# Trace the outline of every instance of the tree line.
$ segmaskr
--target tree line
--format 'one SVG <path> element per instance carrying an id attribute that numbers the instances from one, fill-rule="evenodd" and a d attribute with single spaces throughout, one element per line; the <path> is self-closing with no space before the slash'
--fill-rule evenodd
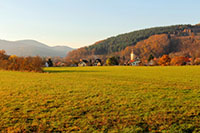
<path id="1" fill-rule="evenodd" d="M 9 54 L 8 56 L 4 50 L 0 50 L 0 69 L 7 70 L 17 71 L 21 71 L 38 72 L 43 72 L 42 65 L 43 65 L 43 61 L 42 58 L 38 57 L 39 56 L 33 57 L 18 57 L 14 55 L 9 56 Z"/>

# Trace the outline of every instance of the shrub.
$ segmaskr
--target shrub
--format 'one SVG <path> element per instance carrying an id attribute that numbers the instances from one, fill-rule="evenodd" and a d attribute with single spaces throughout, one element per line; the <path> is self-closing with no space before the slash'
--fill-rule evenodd
<path id="1" fill-rule="evenodd" d="M 116 57 L 110 57 L 112 58 L 108 58 L 106 61 L 106 64 L 110 66 L 111 65 L 119 65 L 119 59 Z"/>

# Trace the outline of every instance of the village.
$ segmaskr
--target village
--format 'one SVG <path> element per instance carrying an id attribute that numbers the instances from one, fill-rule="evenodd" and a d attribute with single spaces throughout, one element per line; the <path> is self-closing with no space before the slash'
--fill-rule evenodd
<path id="1" fill-rule="evenodd" d="M 133 50 L 132 49 L 130 55 L 129 59 L 125 60 L 122 58 L 115 56 L 105 59 L 100 59 L 100 58 L 85 60 L 87 59 L 81 59 L 78 61 L 74 61 L 66 62 L 65 60 L 59 59 L 61 60 L 56 59 L 52 59 L 52 61 L 49 57 L 45 63 L 46 68 L 47 67 L 53 67 L 51 66 L 58 67 L 65 67 L 67 66 L 72 67 L 76 67 L 95 66 L 160 66 L 167 66 L 172 65 L 172 66 L 191 65 L 200 65 L 200 58 L 196 58 L 196 59 L 189 57 L 180 56 L 176 56 L 172 58 L 169 57 L 169 55 L 163 55 L 162 57 L 158 58 L 155 57 L 151 54 L 150 54 L 148 59 L 142 59 L 138 56 L 136 54 L 135 55 Z"/>

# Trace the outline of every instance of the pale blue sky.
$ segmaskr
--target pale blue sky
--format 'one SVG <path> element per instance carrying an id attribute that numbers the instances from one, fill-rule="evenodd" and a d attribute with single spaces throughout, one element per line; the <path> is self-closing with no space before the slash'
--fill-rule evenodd
<path id="1" fill-rule="evenodd" d="M 10 40 L 33 39 L 47 44 L 52 46 L 55 45 L 67 45 L 76 48 L 93 44 L 96 41 L 120 34 L 140 29 L 158 26 L 181 24 L 195 24 L 200 22 L 200 7 L 199 9 L 200 1 L 198 0 L 0 0 L 0 39 Z"/>

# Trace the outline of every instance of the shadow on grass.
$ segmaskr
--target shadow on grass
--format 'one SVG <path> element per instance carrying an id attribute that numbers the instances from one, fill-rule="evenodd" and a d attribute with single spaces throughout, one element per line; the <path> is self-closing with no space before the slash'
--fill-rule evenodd
<path id="1" fill-rule="evenodd" d="M 91 71 L 77 70 L 44 70 L 44 72 L 53 73 L 71 73 L 76 72 L 74 73 L 78 72 L 82 73 L 87 72 L 85 73 L 92 72 L 101 72 L 99 71 Z"/>

